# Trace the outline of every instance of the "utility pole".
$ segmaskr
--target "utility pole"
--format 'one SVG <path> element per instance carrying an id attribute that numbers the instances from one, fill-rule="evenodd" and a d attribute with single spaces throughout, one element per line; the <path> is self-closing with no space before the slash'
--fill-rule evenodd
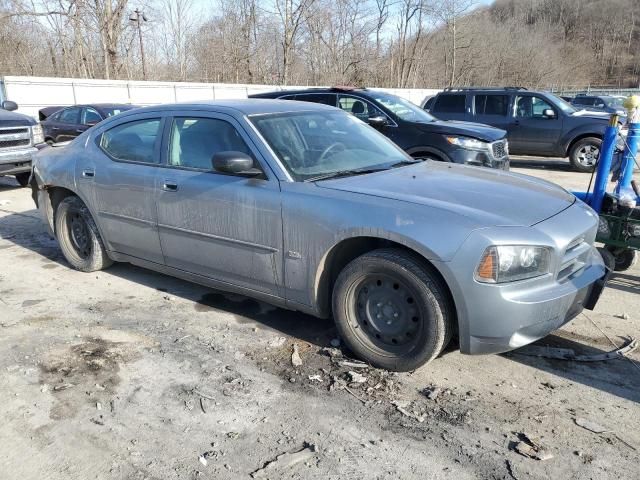
<path id="1" fill-rule="evenodd" d="M 136 27 L 138 31 L 142 68 L 143 79 L 146 80 L 147 79 L 146 68 L 146 63 L 145 58 L 143 41 L 142 32 L 141 28 L 142 22 L 147 22 L 148 20 L 143 11 L 138 8 L 137 7 L 131 15 L 130 14 L 129 20 L 136 23 Z"/>

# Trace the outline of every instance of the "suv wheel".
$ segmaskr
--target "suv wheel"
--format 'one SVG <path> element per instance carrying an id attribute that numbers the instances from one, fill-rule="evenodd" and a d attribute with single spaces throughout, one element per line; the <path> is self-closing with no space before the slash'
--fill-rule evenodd
<path id="1" fill-rule="evenodd" d="M 445 288 L 437 274 L 403 251 L 395 249 L 379 249 L 360 256 L 347 265 L 340 274 L 333 289 L 333 314 L 339 334 L 349 349 L 362 359 L 375 366 L 397 371 L 407 371 L 412 370 L 434 359 L 450 341 L 453 330 L 452 324 L 453 314 L 445 293 Z"/>
<path id="2" fill-rule="evenodd" d="M 97 227 L 86 205 L 77 196 L 69 196 L 60 201 L 55 212 L 55 233 L 64 256 L 74 269 L 86 272 L 91 272 L 109 267 L 113 262 L 108 256 Z"/>
<path id="3" fill-rule="evenodd" d="M 581 172 L 592 172 L 594 169 L 598 159 L 602 142 L 601 138 L 591 137 L 587 137 L 576 142 L 572 147 L 569 154 L 570 162 L 575 170 Z"/>

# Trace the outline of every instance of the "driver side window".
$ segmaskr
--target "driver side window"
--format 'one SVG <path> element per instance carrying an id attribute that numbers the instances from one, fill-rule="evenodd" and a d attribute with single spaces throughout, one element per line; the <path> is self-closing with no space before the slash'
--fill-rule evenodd
<path id="1" fill-rule="evenodd" d="M 550 104 L 541 98 L 536 96 L 516 96 L 515 109 L 516 117 L 521 118 L 545 118 L 544 113 L 545 110 L 554 110 Z"/>
<path id="2" fill-rule="evenodd" d="M 169 165 L 212 171 L 212 158 L 214 154 L 221 152 L 235 151 L 244 153 L 254 158 L 251 151 L 235 127 L 226 121 L 212 118 L 181 117 L 173 119 L 169 150 Z"/>
<path id="3" fill-rule="evenodd" d="M 340 95 L 338 101 L 339 108 L 355 116 L 361 120 L 366 122 L 370 117 L 383 116 L 385 115 L 377 108 L 365 100 L 360 98 L 347 95 Z"/>

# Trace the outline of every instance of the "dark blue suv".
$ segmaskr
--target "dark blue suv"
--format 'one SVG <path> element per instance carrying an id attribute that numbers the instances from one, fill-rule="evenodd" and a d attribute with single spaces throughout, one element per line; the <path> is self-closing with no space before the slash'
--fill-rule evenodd
<path id="1" fill-rule="evenodd" d="M 377 90 L 354 88 L 315 88 L 304 90 L 286 90 L 250 95 L 250 98 L 273 98 L 320 103 L 337 107 L 349 112 L 372 126 L 388 137 L 414 158 L 430 159 L 509 170 L 508 146 L 505 131 L 491 126 L 465 122 L 455 122 L 438 120 L 416 105 L 400 97 Z"/>
<path id="2" fill-rule="evenodd" d="M 470 88 L 446 89 L 438 94 L 431 105 L 430 113 L 443 120 L 470 121 L 487 124 L 506 130 L 511 154 L 553 157 L 568 157 L 574 169 L 583 172 L 592 171 L 598 158 L 604 132 L 609 120 L 609 113 L 580 110 L 553 94 L 513 87 L 515 88 Z"/>

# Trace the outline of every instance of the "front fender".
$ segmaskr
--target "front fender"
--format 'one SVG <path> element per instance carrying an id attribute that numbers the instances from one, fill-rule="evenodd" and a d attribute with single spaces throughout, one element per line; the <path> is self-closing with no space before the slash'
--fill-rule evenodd
<path id="1" fill-rule="evenodd" d="M 606 125 L 592 124 L 588 124 L 573 128 L 568 132 L 564 134 L 560 142 L 564 156 L 568 156 L 570 147 L 577 138 L 587 137 L 591 136 L 592 137 L 603 138 Z"/>

